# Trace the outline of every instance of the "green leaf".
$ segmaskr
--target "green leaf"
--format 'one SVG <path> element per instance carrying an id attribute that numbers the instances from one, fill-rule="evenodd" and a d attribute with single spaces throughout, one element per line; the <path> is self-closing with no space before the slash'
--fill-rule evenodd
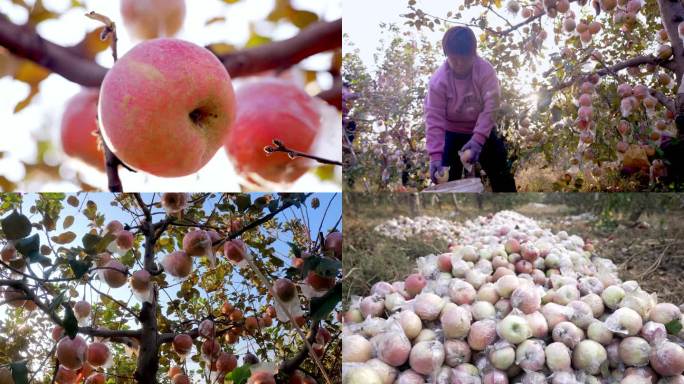
<path id="1" fill-rule="evenodd" d="M 310 306 L 311 308 L 311 316 L 313 321 L 316 322 L 327 318 L 332 311 L 338 304 L 341 300 L 342 294 L 342 286 L 340 281 L 336 285 L 323 296 L 318 298 L 312 298 Z"/>
<path id="2" fill-rule="evenodd" d="M 235 203 L 237 206 L 239 211 L 246 211 L 251 205 L 251 199 L 250 195 L 246 194 L 241 194 L 236 197 Z"/>
<path id="3" fill-rule="evenodd" d="M 68 306 L 64 306 L 65 310 L 65 316 L 63 322 L 63 327 L 66 335 L 73 339 L 77 335 L 78 329 L 78 322 L 71 307 L 67 305 Z"/>
<path id="4" fill-rule="evenodd" d="M 33 236 L 29 237 L 19 240 L 15 243 L 15 248 L 24 256 L 29 259 L 29 263 L 39 263 L 43 265 L 50 265 L 51 263 L 50 259 L 44 256 L 40 252 L 40 240 L 38 234 L 34 234 Z"/>
<path id="5" fill-rule="evenodd" d="M 292 23 L 299 28 L 304 28 L 314 22 L 318 21 L 318 15 L 312 12 L 303 10 L 297 10 L 291 13 L 289 18 Z"/>
<path id="6" fill-rule="evenodd" d="M 683 326 L 680 320 L 679 319 L 675 319 L 664 325 L 666 329 L 669 334 L 677 335 L 675 334 L 677 334 L 681 331 Z"/>
<path id="7" fill-rule="evenodd" d="M 20 362 L 14 362 L 10 364 L 10 368 L 12 373 L 12 377 L 15 384 L 28 384 L 29 380 L 28 373 L 28 369 L 25 361 Z"/>
<path id="8" fill-rule="evenodd" d="M 299 246 L 296 243 L 287 241 L 289 242 L 286 243 L 290 246 L 292 254 L 296 257 L 300 257 L 301 255 L 301 250 Z"/>
<path id="9" fill-rule="evenodd" d="M 269 212 L 272 213 L 276 211 L 279 207 L 279 201 L 274 199 L 275 200 L 271 200 L 268 205 Z"/>
<path id="10" fill-rule="evenodd" d="M 63 223 L 63 229 L 66 229 L 70 227 L 74 222 L 74 216 L 68 215 L 70 216 L 65 217 Z"/>
<path id="11" fill-rule="evenodd" d="M 87 273 L 90 268 L 92 264 L 92 263 L 81 261 L 76 259 L 72 257 L 69 257 L 68 262 L 76 278 L 79 279 L 86 273 Z"/>
<path id="12" fill-rule="evenodd" d="M 250 376 L 251 376 L 250 365 L 245 365 L 235 368 L 229 375 L 225 376 L 235 384 L 242 384 L 246 383 Z"/>
<path id="13" fill-rule="evenodd" d="M 49 313 L 53 313 L 58 309 L 61 304 L 65 302 L 65 295 L 66 291 L 62 291 L 60 294 L 53 299 L 48 308 L 49 309 Z"/>
<path id="14" fill-rule="evenodd" d="M 95 234 L 87 233 L 83 236 L 82 240 L 85 251 L 89 254 L 95 254 L 99 253 L 104 252 L 110 243 L 115 240 L 116 236 L 112 234 L 108 234 L 103 237 Z"/>
<path id="15" fill-rule="evenodd" d="M 28 218 L 24 215 L 19 213 L 15 210 L 9 215 L 1 221 L 2 229 L 5 235 L 8 240 L 17 240 L 25 237 L 29 235 L 31 231 L 31 224 Z"/>

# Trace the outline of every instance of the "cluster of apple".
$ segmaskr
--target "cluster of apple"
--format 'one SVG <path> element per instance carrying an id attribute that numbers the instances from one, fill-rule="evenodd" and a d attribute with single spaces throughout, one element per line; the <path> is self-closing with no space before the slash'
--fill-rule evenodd
<path id="1" fill-rule="evenodd" d="M 683 316 L 680 308 L 670 303 L 659 303 L 655 295 L 643 291 L 635 281 L 621 281 L 617 275 L 617 267 L 609 260 L 595 255 L 593 243 L 562 231 L 555 233 L 540 227 L 535 221 L 511 211 L 504 211 L 466 222 L 461 237 L 444 254 L 424 256 L 418 260 L 417 271 L 403 281 L 375 283 L 367 297 L 354 299 L 344 316 L 343 337 L 343 384 L 482 383 L 491 384 L 524 383 L 528 384 L 545 383 L 561 384 L 616 383 L 684 384 Z"/>
<path id="2" fill-rule="evenodd" d="M 441 218 L 429 216 L 418 216 L 414 218 L 403 216 L 397 218 L 391 219 L 385 222 L 378 224 L 374 229 L 377 233 L 394 239 L 407 240 L 413 237 L 432 239 L 440 239 L 445 241 L 449 241 L 458 236 L 462 228 L 456 223 Z"/>
<path id="3" fill-rule="evenodd" d="M 56 356 L 60 364 L 55 377 L 55 382 L 62 384 L 74 384 L 82 381 L 87 384 L 105 384 L 105 375 L 101 372 L 94 371 L 99 368 L 104 369 L 112 365 L 113 357 L 108 345 L 104 340 L 97 338 L 89 344 L 82 336 L 77 335 L 73 338 L 68 337 L 64 332 L 63 328 L 59 326 L 55 326 L 52 331 L 52 339 L 57 342 L 56 351 Z M 91 308 L 89 303 L 84 301 L 79 301 L 74 306 L 74 313 L 80 322 L 89 317 Z"/>
<path id="4" fill-rule="evenodd" d="M 310 169 L 314 162 L 304 158 L 290 159 L 286 153 L 265 154 L 264 148 L 277 139 L 293 151 L 312 152 L 318 141 L 325 109 L 323 102 L 312 97 L 292 81 L 266 76 L 245 83 L 234 91 L 231 77 L 214 53 L 193 43 L 166 37 L 143 41 L 121 57 L 109 71 L 99 89 L 84 89 L 67 102 L 61 125 L 61 140 L 64 153 L 101 170 L 105 167 L 104 154 L 99 136 L 124 164 L 153 175 L 164 177 L 178 177 L 195 173 L 207 164 L 222 146 L 247 184 L 259 186 L 274 186 L 291 183 Z M 180 28 L 185 12 L 184 1 L 139 0 L 122 2 L 122 17 L 134 36 L 144 39 L 174 35 Z M 193 89 L 180 92 L 188 84 L 193 84 Z"/>

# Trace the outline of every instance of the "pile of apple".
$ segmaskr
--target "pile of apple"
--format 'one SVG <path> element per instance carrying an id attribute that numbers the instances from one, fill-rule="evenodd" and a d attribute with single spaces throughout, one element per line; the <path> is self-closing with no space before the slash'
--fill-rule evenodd
<path id="1" fill-rule="evenodd" d="M 391 219 L 376 226 L 374 230 L 383 235 L 394 239 L 407 240 L 413 237 L 436 239 L 440 239 L 448 241 L 458 236 L 461 230 L 461 226 L 456 223 L 436 217 L 426 216 L 420 216 L 413 218 L 402 216 L 395 219 Z"/>
<path id="2" fill-rule="evenodd" d="M 494 215 L 466 222 L 460 238 L 444 254 L 424 256 L 418 260 L 417 270 L 403 281 L 375 283 L 369 296 L 354 299 L 344 317 L 343 338 L 343 380 L 344 384 L 485 383 L 544 383 L 563 384 L 586 383 L 625 383 L 676 384 L 684 383 L 683 317 L 680 308 L 670 303 L 659 303 L 655 295 L 643 291 L 635 281 L 621 281 L 617 275 L 617 268 L 611 261 L 597 256 L 591 243 L 562 231 L 555 233 L 540 227 L 535 221 L 510 211 L 503 211 Z"/>

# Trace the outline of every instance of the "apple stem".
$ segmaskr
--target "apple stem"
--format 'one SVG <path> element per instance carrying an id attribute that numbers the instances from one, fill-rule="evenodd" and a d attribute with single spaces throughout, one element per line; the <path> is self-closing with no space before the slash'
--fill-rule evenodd
<path id="1" fill-rule="evenodd" d="M 279 152 L 287 153 L 290 158 L 294 159 L 298 157 L 302 157 L 311 159 L 323 164 L 328 164 L 342 166 L 342 162 L 328 159 L 308 154 L 291 149 L 287 147 L 278 139 L 273 139 L 273 146 L 268 146 L 264 147 L 264 151 L 268 154 Z"/>

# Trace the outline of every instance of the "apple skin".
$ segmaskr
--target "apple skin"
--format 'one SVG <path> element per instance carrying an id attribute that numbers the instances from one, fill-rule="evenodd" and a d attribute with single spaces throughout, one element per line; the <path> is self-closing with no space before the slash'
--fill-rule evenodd
<path id="1" fill-rule="evenodd" d="M 185 0 L 122 0 L 120 9 L 125 26 L 128 32 L 134 37 L 142 40 L 160 37 L 169 37 L 173 36 L 181 29 L 186 13 Z"/>
<path id="2" fill-rule="evenodd" d="M 659 374 L 663 376 L 674 376 L 681 375 L 684 371 L 684 348 L 670 341 L 663 341 L 663 342 L 651 349 L 650 361 L 651 367 Z"/>
<path id="3" fill-rule="evenodd" d="M 601 364 L 607 360 L 607 351 L 602 345 L 592 340 L 584 339 L 573 350 L 572 362 L 575 369 L 582 370 L 590 374 L 595 374 L 599 373 Z"/>
<path id="4" fill-rule="evenodd" d="M 67 102 L 62 118 L 60 135 L 62 147 L 66 155 L 80 160 L 87 164 L 100 170 L 104 170 L 104 152 L 98 142 L 97 109 L 97 105 L 99 96 L 99 90 L 92 88 L 84 88 Z"/>
<path id="5" fill-rule="evenodd" d="M 176 39 L 163 38 L 144 42 L 136 46 L 118 60 L 107 73 L 101 86 L 99 108 L 99 123 L 104 140 L 113 153 L 126 164 L 139 170 L 161 177 L 178 177 L 194 173 L 203 167 L 215 154 L 224 142 L 235 116 L 236 104 L 231 78 L 222 63 L 208 50 L 189 42 Z"/>
<path id="6" fill-rule="evenodd" d="M 571 352 L 569 348 L 564 344 L 560 342 L 554 342 L 546 346 L 545 351 L 546 363 L 550 370 L 554 372 L 563 371 L 571 371 Z"/>
<path id="7" fill-rule="evenodd" d="M 304 158 L 290 159 L 287 153 L 273 153 L 268 156 L 264 151 L 265 146 L 272 146 L 273 139 L 279 139 L 287 148 L 306 153 L 310 152 L 320 130 L 321 124 L 321 117 L 317 109 L 316 101 L 305 92 L 290 82 L 278 79 L 267 79 L 242 85 L 237 91 L 238 107 L 236 120 L 225 142 L 225 148 L 239 173 L 255 184 L 274 183 L 289 183 L 299 178 L 311 168 L 313 162 Z"/>

